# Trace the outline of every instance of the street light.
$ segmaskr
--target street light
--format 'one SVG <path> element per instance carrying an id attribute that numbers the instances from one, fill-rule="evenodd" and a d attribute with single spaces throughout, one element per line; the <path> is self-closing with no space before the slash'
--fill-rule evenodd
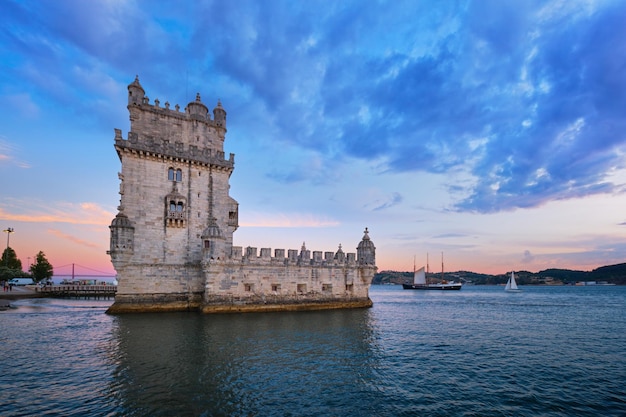
<path id="1" fill-rule="evenodd" d="M 9 227 L 10 228 L 8 228 L 2 231 L 7 233 L 7 248 L 5 254 L 5 261 L 8 268 L 8 260 L 9 256 L 8 254 L 9 242 L 10 234 L 13 233 L 14 233 L 14 229 Z"/>

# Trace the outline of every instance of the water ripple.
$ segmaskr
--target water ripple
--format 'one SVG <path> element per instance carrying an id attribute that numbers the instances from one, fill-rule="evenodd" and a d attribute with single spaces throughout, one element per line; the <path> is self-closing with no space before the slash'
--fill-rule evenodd
<path id="1" fill-rule="evenodd" d="M 410 292 L 393 287 L 373 287 L 373 309 L 275 314 L 219 315 L 175 314 L 107 316 L 107 302 L 38 299 L 20 301 L 17 309 L 0 313 L 0 341 L 6 353 L 0 369 L 0 415 L 5 416 L 320 416 L 536 416 L 626 416 L 626 368 L 621 353 L 626 341 L 626 288 L 529 288 L 511 298 L 499 288 L 465 288 L 458 294 Z"/>

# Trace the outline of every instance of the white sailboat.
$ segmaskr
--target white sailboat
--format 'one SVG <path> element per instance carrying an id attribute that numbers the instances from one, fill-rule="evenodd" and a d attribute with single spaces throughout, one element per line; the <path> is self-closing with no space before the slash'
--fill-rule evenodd
<path id="1" fill-rule="evenodd" d="M 510 292 L 517 292 L 521 291 L 518 287 L 515 278 L 514 272 L 512 271 L 510 276 L 505 287 L 505 291 Z"/>

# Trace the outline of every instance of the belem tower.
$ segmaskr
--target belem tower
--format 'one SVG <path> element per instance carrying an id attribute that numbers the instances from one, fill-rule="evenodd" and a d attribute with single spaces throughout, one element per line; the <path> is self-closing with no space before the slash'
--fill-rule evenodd
<path id="1" fill-rule="evenodd" d="M 108 313 L 197 310 L 208 313 L 229 312 L 301 310 L 370 307 L 369 287 L 377 268 L 375 264 L 375 247 L 368 234 L 367 227 L 355 253 L 344 253 L 340 244 L 336 251 L 311 251 L 303 244 L 300 250 L 264 248 L 233 246 L 233 236 L 238 227 L 238 203 L 229 194 L 229 180 L 234 168 L 234 154 L 225 157 L 226 113 L 219 100 L 211 115 L 199 95 L 181 112 L 178 104 L 172 109 L 167 101 L 163 107 L 157 98 L 151 105 L 137 77 L 128 87 L 128 108 L 130 120 L 130 130 L 125 140 L 120 129 L 115 129 L 115 149 L 121 162 L 120 183 L 120 203 L 117 214 L 110 226 L 110 255 L 119 282 L 116 297 Z"/>

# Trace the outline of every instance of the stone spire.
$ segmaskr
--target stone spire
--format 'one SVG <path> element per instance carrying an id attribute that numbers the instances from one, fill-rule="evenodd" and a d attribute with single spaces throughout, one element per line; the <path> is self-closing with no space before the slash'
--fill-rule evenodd
<path id="1" fill-rule="evenodd" d="M 369 236 L 368 228 L 366 226 L 362 240 L 359 244 L 357 248 L 357 263 L 364 265 L 375 265 L 375 247 Z"/>

